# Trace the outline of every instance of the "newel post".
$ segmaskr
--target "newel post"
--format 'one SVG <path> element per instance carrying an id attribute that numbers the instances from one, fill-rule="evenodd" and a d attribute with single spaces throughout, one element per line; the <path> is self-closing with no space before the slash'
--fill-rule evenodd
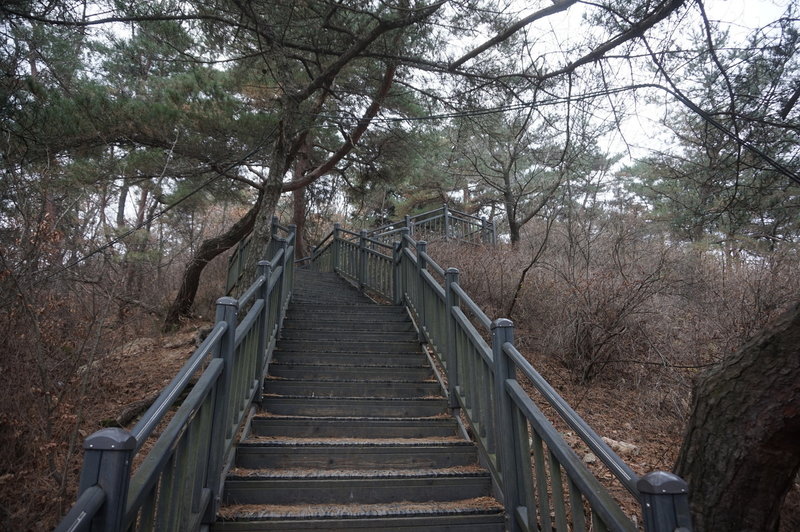
<path id="1" fill-rule="evenodd" d="M 414 225 L 411 219 L 410 215 L 405 215 L 404 218 L 405 227 L 408 231 L 409 236 L 413 236 L 414 232 L 413 231 L 413 225 Z"/>
<path id="2" fill-rule="evenodd" d="M 367 285 L 368 270 L 367 241 L 367 231 L 362 229 L 360 232 L 359 241 L 359 253 L 358 257 L 357 274 L 360 288 L 362 292 Z"/>
<path id="3" fill-rule="evenodd" d="M 515 415 L 513 402 L 505 390 L 506 380 L 515 380 L 515 368 L 503 348 L 504 344 L 509 343 L 513 344 L 514 338 L 514 325 L 510 320 L 503 318 L 494 321 L 491 326 L 492 332 L 492 350 L 494 362 L 495 403 L 496 409 L 495 438 L 501 476 L 501 487 L 504 505 L 508 513 L 507 520 L 508 529 L 514 531 L 519 529 L 515 515 L 516 508 L 523 505 L 520 499 L 520 481 L 518 474 L 520 467 L 518 460 L 519 454 L 516 445 L 520 429 Z"/>
<path id="4" fill-rule="evenodd" d="M 446 242 L 449 236 L 450 222 L 450 215 L 447 203 L 446 202 L 443 206 L 444 230 L 444 238 Z"/>
<path id="5" fill-rule="evenodd" d="M 272 269 L 272 264 L 268 261 L 259 261 L 257 273 L 259 277 L 263 276 L 263 283 L 260 288 L 258 298 L 263 300 L 264 305 L 262 311 L 262 317 L 259 321 L 259 330 L 257 351 L 256 374 L 257 386 L 255 400 L 259 405 L 262 402 L 264 378 L 266 372 L 265 363 L 268 335 L 270 334 L 269 327 L 271 309 L 270 304 L 271 300 L 269 290 L 269 286 Z"/>
<path id="6" fill-rule="evenodd" d="M 291 242 L 291 244 L 287 250 L 288 255 L 287 256 L 288 273 L 287 280 L 287 289 L 292 292 L 293 285 L 295 262 L 297 247 L 296 248 L 297 238 L 297 228 L 296 224 L 291 224 L 288 226 L 290 235 L 286 242 Z"/>
<path id="7" fill-rule="evenodd" d="M 123 530 L 125 512 L 130 478 L 131 463 L 136 445 L 136 440 L 129 432 L 120 428 L 105 428 L 94 433 L 85 439 L 83 446 L 85 452 L 83 466 L 80 477 L 80 494 L 95 485 L 101 487 L 105 495 L 105 503 L 91 523 L 91 530 L 106 531 Z"/>
<path id="8" fill-rule="evenodd" d="M 427 269 L 426 253 L 427 245 L 427 241 L 418 241 L 416 244 L 417 258 L 417 275 L 414 283 L 416 287 L 415 300 L 414 304 L 419 320 L 419 341 L 425 343 L 428 341 L 425 332 L 427 325 L 425 307 L 425 281 L 423 275 L 423 271 Z"/>
<path id="9" fill-rule="evenodd" d="M 289 249 L 288 240 L 284 238 L 275 237 L 278 242 L 278 249 L 283 250 L 281 261 L 281 269 L 280 278 L 276 284 L 277 289 L 279 290 L 278 301 L 278 323 L 281 324 L 283 320 L 285 309 L 283 302 L 287 295 L 289 288 L 287 281 L 287 268 L 293 266 L 288 263 L 288 257 Z"/>
<path id="10" fill-rule="evenodd" d="M 661 471 L 655 471 L 642 476 L 637 483 L 637 487 L 642 496 L 642 512 L 645 530 L 649 532 L 690 532 L 692 529 L 690 509 L 688 495 L 688 484 L 680 477 L 672 473 Z"/>
<path id="11" fill-rule="evenodd" d="M 393 300 L 394 304 L 399 305 L 403 304 L 407 287 L 404 277 L 403 261 L 405 260 L 404 256 L 404 251 L 406 244 L 405 236 L 409 235 L 409 228 L 405 227 L 400 230 L 400 237 L 399 241 L 394 243 L 393 252 Z"/>
<path id="12" fill-rule="evenodd" d="M 460 408 L 460 404 L 457 396 L 459 385 L 459 356 L 456 339 L 456 329 L 455 318 L 453 315 L 453 307 L 458 305 L 458 301 L 457 296 L 454 291 L 454 286 L 458 286 L 459 276 L 459 270 L 455 268 L 448 268 L 445 273 L 446 321 L 446 333 L 447 337 L 446 352 L 446 370 L 448 378 L 449 408 L 456 409 Z"/>
<path id="13" fill-rule="evenodd" d="M 340 255 L 340 247 L 339 243 L 340 237 L 340 227 L 341 227 L 339 223 L 334 223 L 333 234 L 331 245 L 332 264 L 331 269 L 332 272 L 336 272 L 339 267 Z"/>
<path id="14" fill-rule="evenodd" d="M 212 427 L 208 461 L 209 480 L 208 481 L 212 496 L 212 502 L 208 507 L 204 520 L 207 523 L 213 522 L 221 501 L 221 494 L 222 478 L 227 440 L 233 436 L 231 406 L 236 402 L 231 396 L 233 385 L 233 379 L 235 359 L 235 335 L 238 319 L 238 301 L 230 297 L 222 297 L 217 300 L 216 307 L 216 323 L 225 322 L 226 328 L 214 357 L 223 359 L 223 371 L 219 378 L 215 395 Z"/>

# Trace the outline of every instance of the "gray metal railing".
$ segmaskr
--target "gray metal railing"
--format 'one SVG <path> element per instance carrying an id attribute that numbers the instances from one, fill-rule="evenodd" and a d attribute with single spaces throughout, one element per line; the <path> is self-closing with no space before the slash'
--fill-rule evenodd
<path id="1" fill-rule="evenodd" d="M 237 290 L 244 286 L 250 286 L 252 279 L 247 279 L 243 278 L 251 244 L 251 238 L 249 235 L 237 245 L 233 253 L 229 256 L 228 261 L 225 295 L 235 295 Z M 294 234 L 295 229 L 294 225 L 285 226 L 280 224 L 278 217 L 273 216 L 271 224 L 271 238 L 266 255 L 271 257 L 282 244 L 280 243 Z"/>
<path id="2" fill-rule="evenodd" d="M 628 516 L 553 426 L 521 384 L 520 378 L 530 384 L 536 392 L 582 440 L 641 505 L 641 522 L 647 532 L 691 531 L 687 483 L 669 472 L 652 472 L 639 478 L 606 444 L 514 347 L 513 323 L 506 319 L 491 320 L 458 283 L 459 270 L 441 268 L 427 253 L 426 242 L 412 239 L 408 226 L 390 230 L 397 241 L 391 246 L 366 232 L 355 233 L 336 227 L 310 259 L 310 267 L 320 271 L 335 271 L 369 291 L 376 292 L 397 304 L 408 306 L 418 326 L 421 341 L 428 343 L 446 372 L 449 407 L 464 415 L 506 509 L 508 530 L 557 530 L 630 531 L 638 529 L 632 515 Z"/>
<path id="3" fill-rule="evenodd" d="M 412 216 L 405 216 L 403 220 L 389 224 L 367 231 L 366 237 L 387 244 L 391 244 L 399 239 L 399 235 L 407 228 L 409 236 L 421 238 L 442 238 L 446 240 L 450 239 L 476 243 L 496 244 L 496 230 L 494 222 L 481 217 L 468 214 L 450 207 L 445 203 L 441 208 L 436 209 Z"/>
<path id="4" fill-rule="evenodd" d="M 223 297 L 217 301 L 215 327 L 130 432 L 117 427 L 104 429 L 87 437 L 84 443 L 85 454 L 77 502 L 56 529 L 57 532 L 143 530 L 171 530 L 192 531 L 214 521 L 223 487 L 224 472 L 232 457 L 236 435 L 246 419 L 252 403 L 261 401 L 263 381 L 291 294 L 294 266 L 294 228 L 274 227 L 268 260 L 259 262 L 254 280 L 238 299 Z M 133 460 L 169 412 L 174 413 L 134 472 L 132 468 Z M 243 261 L 239 261 L 235 279 L 241 280 Z M 276 236 L 279 230 L 285 231 L 286 237 Z"/>

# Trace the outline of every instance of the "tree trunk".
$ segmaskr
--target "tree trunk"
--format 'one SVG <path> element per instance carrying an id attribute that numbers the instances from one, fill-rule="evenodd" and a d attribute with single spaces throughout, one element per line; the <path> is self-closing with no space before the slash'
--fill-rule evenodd
<path id="1" fill-rule="evenodd" d="M 800 304 L 796 304 L 776 321 L 772 327 L 762 332 L 717 366 L 701 375 L 696 383 L 690 422 L 675 468 L 676 473 L 688 481 L 696 532 L 728 530 L 761 532 L 778 530 L 781 505 L 800 467 Z"/>
<path id="2" fill-rule="evenodd" d="M 293 201 L 293 223 L 296 227 L 295 242 L 295 253 L 296 257 L 301 258 L 307 256 L 304 237 L 306 214 L 306 210 L 305 187 L 292 191 Z"/>
<path id="3" fill-rule="evenodd" d="M 198 250 L 187 265 L 178 294 L 169 309 L 162 328 L 167 331 L 178 325 L 181 318 L 188 315 L 194 302 L 202 272 L 205 267 L 211 260 L 227 250 L 244 238 L 252 231 L 264 196 L 260 193 L 258 199 L 248 212 L 226 232 L 216 237 L 203 241 Z"/>
<path id="4" fill-rule="evenodd" d="M 292 191 L 293 201 L 293 222 L 296 226 L 295 243 L 295 256 L 299 258 L 307 256 L 307 252 L 305 244 L 306 200 L 306 186 Z M 293 173 L 296 178 L 304 176 L 311 166 L 309 156 L 310 145 L 305 141 L 299 151 L 295 159 Z"/>

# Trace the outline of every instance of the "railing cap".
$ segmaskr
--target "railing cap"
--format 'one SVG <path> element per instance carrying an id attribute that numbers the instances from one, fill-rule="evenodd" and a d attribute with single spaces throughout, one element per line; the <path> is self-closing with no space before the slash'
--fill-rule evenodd
<path id="1" fill-rule="evenodd" d="M 102 429 L 92 434 L 85 439 L 82 447 L 87 450 L 131 450 L 135 449 L 136 443 L 136 439 L 126 430 L 116 427 Z"/>
<path id="2" fill-rule="evenodd" d="M 662 471 L 655 471 L 647 474 L 640 478 L 637 483 L 637 487 L 640 492 L 650 494 L 683 494 L 688 493 L 688 484 L 681 478 L 673 473 Z"/>
<path id="3" fill-rule="evenodd" d="M 447 274 L 452 275 L 459 275 L 460 272 L 458 268 L 452 267 L 450 267 L 445 270 L 446 275 Z"/>
<path id="4" fill-rule="evenodd" d="M 238 308 L 238 300 L 232 297 L 227 296 L 223 296 L 216 300 L 216 305 L 221 306 L 232 306 Z"/>
<path id="5" fill-rule="evenodd" d="M 506 318 L 500 318 L 493 321 L 491 325 L 491 329 L 493 330 L 497 328 L 511 328 L 515 326 L 512 321 Z"/>

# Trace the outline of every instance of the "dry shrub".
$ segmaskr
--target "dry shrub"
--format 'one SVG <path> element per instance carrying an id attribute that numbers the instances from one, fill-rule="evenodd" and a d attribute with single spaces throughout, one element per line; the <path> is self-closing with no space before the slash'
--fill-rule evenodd
<path id="1" fill-rule="evenodd" d="M 491 317 L 511 316 L 517 328 L 517 344 L 533 358 L 557 361 L 575 383 L 585 384 L 598 379 L 612 381 L 627 389 L 640 390 L 642 406 L 664 411 L 680 420 L 686 415 L 692 375 L 734 350 L 800 295 L 800 267 L 794 249 L 783 249 L 763 257 L 727 255 L 712 249 L 664 241 L 643 221 L 624 215 L 609 215 L 598 221 L 560 220 L 548 228 L 545 224 L 529 227 L 524 240 L 514 247 L 504 243 L 488 250 L 468 244 L 440 243 L 430 249 L 440 266 L 457 266 L 461 271 L 460 282 Z M 532 263 L 544 241 L 547 245 Z"/>
<path id="2" fill-rule="evenodd" d="M 0 385 L 4 395 L 0 413 L 0 530 L 50 530 L 74 501 L 82 459 L 81 441 L 113 418 L 126 404 L 145 392 L 141 389 L 121 390 L 130 377 L 120 373 L 120 359 L 134 355 L 120 352 L 120 347 L 132 345 L 136 339 L 157 335 L 166 307 L 176 291 L 184 267 L 198 241 L 222 229 L 219 213 L 211 211 L 206 217 L 202 230 L 196 228 L 191 241 L 155 230 L 132 243 L 106 248 L 81 262 L 64 269 L 72 260 L 100 247 L 101 242 L 81 241 L 82 248 L 64 249 L 72 244 L 62 229 L 42 222 L 36 228 L 8 222 L 0 236 Z M 212 262 L 202 280 L 207 285 L 200 295 L 200 313 L 208 316 L 210 303 L 222 293 L 226 263 L 224 257 Z M 156 388 L 164 382 L 154 381 Z"/>

